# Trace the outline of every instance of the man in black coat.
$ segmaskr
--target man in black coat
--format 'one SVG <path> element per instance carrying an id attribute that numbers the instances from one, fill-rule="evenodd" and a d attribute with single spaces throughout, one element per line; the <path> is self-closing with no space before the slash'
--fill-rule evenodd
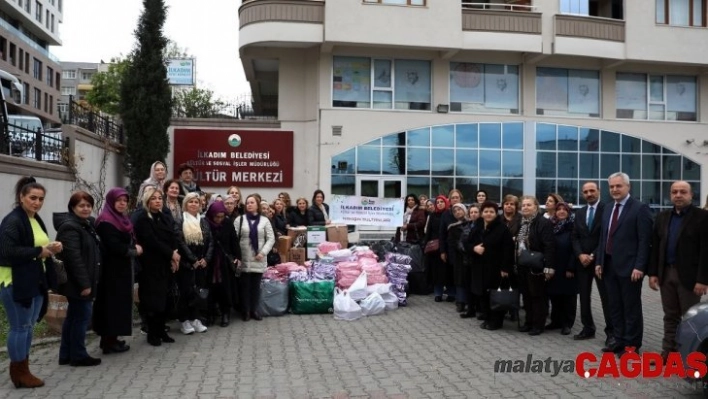
<path id="1" fill-rule="evenodd" d="M 666 360 L 668 353 L 678 351 L 675 337 L 677 328 L 682 316 L 692 306 L 700 302 L 701 296 L 708 292 L 708 211 L 692 206 L 693 193 L 690 184 L 684 181 L 676 181 L 671 186 L 670 197 L 674 207 L 659 214 L 656 219 L 652 241 L 652 255 L 648 273 L 650 286 L 654 290 L 660 289 L 662 305 L 664 312 L 664 335 L 662 343 L 662 356 Z"/>
<path id="2" fill-rule="evenodd" d="M 612 323 L 610 315 L 606 289 L 603 281 L 595 277 L 595 253 L 599 245 L 601 226 L 604 204 L 599 201 L 600 191 L 596 182 L 586 182 L 582 187 L 582 193 L 587 205 L 577 212 L 572 237 L 572 243 L 574 254 L 578 261 L 577 270 L 581 316 L 583 328 L 580 333 L 574 336 L 574 340 L 594 339 L 596 330 L 591 309 L 592 283 L 595 278 L 600 296 L 605 322 L 606 346 L 612 343 L 613 339 Z"/>
<path id="3" fill-rule="evenodd" d="M 630 184 L 629 175 L 617 171 L 608 178 L 610 193 L 613 200 L 603 216 L 600 242 L 595 269 L 597 276 L 605 280 L 609 302 L 615 340 L 615 344 L 603 348 L 603 352 L 614 352 L 621 356 L 627 347 L 641 348 L 643 338 L 643 317 L 641 299 L 641 293 L 643 278 L 648 269 L 653 222 L 649 207 L 638 200 L 630 196 Z"/>

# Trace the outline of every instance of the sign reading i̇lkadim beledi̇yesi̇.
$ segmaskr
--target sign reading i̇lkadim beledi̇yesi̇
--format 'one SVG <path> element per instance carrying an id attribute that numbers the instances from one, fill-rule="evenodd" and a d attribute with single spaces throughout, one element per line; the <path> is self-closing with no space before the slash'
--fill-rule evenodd
<path id="1" fill-rule="evenodd" d="M 174 164 L 172 169 L 175 176 L 180 165 L 186 163 L 194 168 L 198 184 L 204 187 L 227 187 L 233 185 L 241 187 L 259 187 L 272 188 L 293 186 L 293 131 L 238 130 L 198 129 L 174 129 Z"/>

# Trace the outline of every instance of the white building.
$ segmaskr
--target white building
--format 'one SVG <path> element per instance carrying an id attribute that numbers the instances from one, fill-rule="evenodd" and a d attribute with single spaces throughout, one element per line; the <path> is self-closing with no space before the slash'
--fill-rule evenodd
<path id="1" fill-rule="evenodd" d="M 606 176 L 621 169 L 632 177 L 632 194 L 656 208 L 670 206 L 668 188 L 673 179 L 686 179 L 693 185 L 697 204 L 708 191 L 708 176 L 701 171 L 708 158 L 708 38 L 706 1 L 699 0 L 516 0 L 479 2 L 448 0 L 296 0 L 292 1 L 244 0 L 239 10 L 241 59 L 255 99 L 277 96 L 277 114 L 281 129 L 294 131 L 294 160 L 296 167 L 292 192 L 308 196 L 316 187 L 330 193 L 401 197 L 409 193 L 436 194 L 457 186 L 469 200 L 479 187 L 488 191 L 490 198 L 499 201 L 504 194 L 534 194 L 544 201 L 548 192 L 558 192 L 569 202 L 581 203 L 580 187 L 585 180 L 603 181 L 603 196 L 607 198 Z"/>

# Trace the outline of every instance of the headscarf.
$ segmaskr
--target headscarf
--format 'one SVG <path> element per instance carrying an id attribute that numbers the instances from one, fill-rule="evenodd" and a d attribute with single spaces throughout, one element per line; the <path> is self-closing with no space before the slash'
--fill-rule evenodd
<path id="1" fill-rule="evenodd" d="M 223 220 L 222 223 L 217 223 L 213 221 L 214 217 L 218 214 L 223 212 L 225 216 L 228 213 L 225 206 L 223 202 L 219 201 L 220 202 L 215 202 L 209 206 L 206 215 L 207 220 L 211 227 L 213 231 L 220 231 L 223 225 Z"/>
<path id="2" fill-rule="evenodd" d="M 108 222 L 121 232 L 133 234 L 133 224 L 128 216 L 115 210 L 115 204 L 118 199 L 123 196 L 129 198 L 129 194 L 124 188 L 116 187 L 109 191 L 106 196 L 106 204 L 97 218 L 95 223 L 97 227 L 102 222 Z"/>
<path id="3" fill-rule="evenodd" d="M 575 215 L 571 212 L 568 204 L 564 202 L 561 202 L 556 205 L 556 211 L 562 207 L 566 209 L 568 216 L 565 220 L 558 220 L 557 216 L 553 216 L 552 221 L 554 223 L 553 230 L 554 234 L 565 231 L 571 229 L 574 223 Z"/>
<path id="4" fill-rule="evenodd" d="M 464 211 L 464 215 L 462 219 L 463 220 L 467 219 L 468 217 L 468 212 L 467 208 L 464 204 L 460 203 L 457 203 L 452 206 L 453 209 L 452 209 L 454 212 L 454 208 L 460 208 Z M 453 215 L 454 217 L 454 213 L 453 211 Z"/>
<path id="5" fill-rule="evenodd" d="M 151 186 L 161 189 L 164 182 L 167 177 L 167 167 L 164 163 L 160 161 L 156 161 L 151 165 L 150 170 L 150 176 L 145 180 L 144 180 L 139 189 L 138 198 L 142 198 L 142 195 L 146 187 Z M 157 180 L 155 169 L 158 165 L 162 165 L 165 169 L 165 177 L 161 180 Z"/>
<path id="6" fill-rule="evenodd" d="M 434 207 L 435 213 L 439 214 L 444 212 L 445 211 L 450 208 L 450 206 L 449 199 L 445 196 L 441 194 L 437 196 L 434 202 Z M 442 210 L 437 207 L 437 201 L 441 199 L 445 202 L 445 206 Z"/>

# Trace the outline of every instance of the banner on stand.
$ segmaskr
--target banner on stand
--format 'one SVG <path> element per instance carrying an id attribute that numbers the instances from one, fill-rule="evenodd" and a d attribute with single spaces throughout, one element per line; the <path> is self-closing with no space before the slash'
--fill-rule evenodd
<path id="1" fill-rule="evenodd" d="M 403 222 L 404 206 L 404 198 L 382 198 L 355 196 L 332 195 L 329 202 L 330 208 L 330 217 L 333 223 L 352 225 L 391 227 L 393 228 L 401 226 Z"/>

